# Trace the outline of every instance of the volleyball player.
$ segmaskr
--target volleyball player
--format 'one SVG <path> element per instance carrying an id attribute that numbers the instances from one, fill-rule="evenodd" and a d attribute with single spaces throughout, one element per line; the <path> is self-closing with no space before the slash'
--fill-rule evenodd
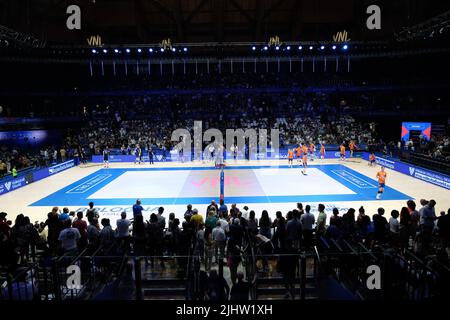
<path id="1" fill-rule="evenodd" d="M 303 145 L 302 143 L 302 153 L 304 157 L 305 153 L 307 157 L 308 155 L 308 148 L 305 142 Z"/>
<path id="2" fill-rule="evenodd" d="M 311 161 L 313 161 L 315 157 L 315 145 L 312 141 L 310 144 L 309 153 L 310 151 L 310 157 Z"/>
<path id="3" fill-rule="evenodd" d="M 369 157 L 369 161 L 368 165 L 371 166 L 376 166 L 376 158 L 374 153 L 372 152 Z"/>
<path id="4" fill-rule="evenodd" d="M 320 149 L 321 159 L 324 159 L 325 155 L 325 148 L 323 144 L 321 142 Z"/>
<path id="5" fill-rule="evenodd" d="M 288 152 L 288 164 L 290 168 L 292 168 L 294 153 L 295 152 L 291 149 L 289 149 Z"/>
<path id="6" fill-rule="evenodd" d="M 299 145 L 296 149 L 295 148 L 296 152 L 297 162 L 300 164 L 302 157 L 302 148 L 300 144 Z"/>
<path id="7" fill-rule="evenodd" d="M 345 147 L 343 142 L 340 146 L 340 160 L 345 160 Z"/>
<path id="8" fill-rule="evenodd" d="M 135 165 L 137 161 L 140 165 L 141 164 L 142 158 L 142 151 L 139 145 L 136 145 L 135 154 L 135 155 L 136 158 L 134 163 Z"/>
<path id="9" fill-rule="evenodd" d="M 103 149 L 103 156 L 104 168 L 108 168 L 109 166 L 109 151 L 108 147 L 105 147 L 104 151 Z"/>
<path id="10" fill-rule="evenodd" d="M 350 141 L 349 146 L 350 152 L 350 156 L 352 159 L 354 152 L 357 148 L 356 143 L 355 145 L 354 141 Z"/>
<path id="11" fill-rule="evenodd" d="M 153 150 L 151 146 L 149 146 L 148 151 L 149 160 L 149 164 L 154 164 L 154 154 Z"/>
<path id="12" fill-rule="evenodd" d="M 302 162 L 303 167 L 302 172 L 303 175 L 306 175 L 307 163 L 308 157 L 307 153 L 303 153 Z"/>
<path id="13" fill-rule="evenodd" d="M 381 166 L 381 171 L 378 172 L 376 176 L 377 177 L 379 186 L 378 191 L 376 198 L 378 200 L 382 199 L 381 198 L 381 196 L 384 191 L 386 180 L 387 175 L 383 166 Z"/>

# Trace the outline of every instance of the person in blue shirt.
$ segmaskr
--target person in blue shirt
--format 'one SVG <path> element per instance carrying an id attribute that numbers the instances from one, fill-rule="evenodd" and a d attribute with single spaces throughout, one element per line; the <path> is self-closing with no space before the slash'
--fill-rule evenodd
<path id="1" fill-rule="evenodd" d="M 142 206 L 141 207 L 141 203 L 140 199 L 137 199 L 136 202 L 136 204 L 134 204 L 132 209 L 133 211 L 133 217 L 136 218 L 136 216 L 141 215 L 142 217 L 142 211 L 144 210 Z"/>
<path id="2" fill-rule="evenodd" d="M 220 205 L 218 211 L 220 213 L 228 214 L 226 213 L 228 213 L 228 209 L 226 204 L 224 204 L 224 200 L 222 199 L 221 198 L 219 203 Z"/>
<path id="3" fill-rule="evenodd" d="M 69 214 L 69 210 L 66 206 L 64 209 L 63 207 L 63 211 L 59 216 L 59 220 L 63 221 L 71 219 L 70 218 Z"/>
<path id="4" fill-rule="evenodd" d="M 148 152 L 149 158 L 149 162 L 150 164 L 154 164 L 154 159 L 153 161 L 154 155 L 154 153 L 151 147 L 149 147 Z"/>

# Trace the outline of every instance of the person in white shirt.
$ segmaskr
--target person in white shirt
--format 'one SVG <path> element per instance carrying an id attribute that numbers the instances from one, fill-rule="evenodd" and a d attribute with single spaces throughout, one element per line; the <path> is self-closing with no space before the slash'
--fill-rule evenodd
<path id="1" fill-rule="evenodd" d="M 249 210 L 248 206 L 244 206 L 243 209 L 243 211 L 241 213 L 241 218 L 245 218 L 243 219 L 248 220 L 249 216 L 249 211 L 247 210 Z"/>
<path id="2" fill-rule="evenodd" d="M 127 215 L 125 211 L 124 210 L 121 214 L 121 219 L 116 220 L 116 236 L 118 240 L 119 244 L 120 247 L 122 244 L 127 252 L 129 249 L 130 231 L 131 221 L 127 219 Z"/>
<path id="3" fill-rule="evenodd" d="M 77 242 L 81 237 L 80 232 L 75 228 L 71 227 L 71 223 L 69 219 L 64 222 L 66 228 L 61 231 L 59 235 L 58 239 L 61 243 L 61 245 L 65 252 L 69 254 L 76 254 L 77 252 Z"/>
<path id="4" fill-rule="evenodd" d="M 395 210 L 391 210 L 391 217 L 389 220 L 389 230 L 391 246 L 396 247 L 399 245 L 400 237 L 400 225 L 398 219 L 399 215 L 399 211 Z"/>
<path id="5" fill-rule="evenodd" d="M 216 263 L 218 263 L 219 259 L 223 259 L 224 255 L 225 255 L 226 235 L 224 229 L 222 228 L 220 220 L 218 222 L 217 220 L 217 225 L 212 231 L 212 238 L 214 242 L 214 246 Z M 219 255 L 220 252 L 220 257 Z"/>
<path id="6" fill-rule="evenodd" d="M 229 224 L 227 220 L 223 218 L 223 216 L 221 213 L 219 216 L 218 224 L 219 223 L 221 228 L 223 229 L 225 233 L 228 233 L 229 231 Z"/>
<path id="7" fill-rule="evenodd" d="M 391 218 L 389 220 L 389 228 L 391 233 L 398 234 L 399 232 L 399 221 L 397 220 L 399 216 L 399 212 L 396 210 L 392 210 L 391 214 Z"/>

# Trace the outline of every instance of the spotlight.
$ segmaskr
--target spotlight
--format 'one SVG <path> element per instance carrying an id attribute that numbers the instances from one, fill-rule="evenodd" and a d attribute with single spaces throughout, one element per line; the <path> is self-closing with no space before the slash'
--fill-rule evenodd
<path id="1" fill-rule="evenodd" d="M 186 52 L 189 50 L 185 47 L 184 49 L 183 47 L 183 51 Z"/>
<path id="2" fill-rule="evenodd" d="M 164 48 L 161 48 L 160 51 L 163 52 L 165 51 Z"/>
<path id="3" fill-rule="evenodd" d="M 287 46 L 286 49 L 287 50 L 289 51 L 291 48 L 290 46 Z"/>
<path id="4" fill-rule="evenodd" d="M 118 51 L 120 50 L 116 49 L 114 51 L 116 54 L 120 52 Z"/>
<path id="5" fill-rule="evenodd" d="M 172 50 L 172 52 L 176 52 L 176 48 L 173 47 Z"/>
<path id="6" fill-rule="evenodd" d="M 342 48 L 344 49 L 342 50 L 347 50 L 348 49 L 348 45 L 344 45 Z"/>
<path id="7" fill-rule="evenodd" d="M 313 46 L 309 46 L 309 50 L 313 50 Z"/>
<path id="8" fill-rule="evenodd" d="M 263 49 L 266 51 L 268 50 L 268 47 L 266 46 L 265 45 Z"/>
<path id="9" fill-rule="evenodd" d="M 107 49 L 103 49 L 103 53 L 105 53 L 105 54 L 109 51 Z"/>
<path id="10" fill-rule="evenodd" d="M 301 46 L 299 46 L 298 49 L 301 50 L 304 48 Z"/>
<path id="11" fill-rule="evenodd" d="M 130 53 L 131 52 L 130 49 L 127 48 L 126 51 L 126 53 Z"/>
<path id="12" fill-rule="evenodd" d="M 92 53 L 95 54 L 97 53 L 97 50 L 96 49 L 92 49 Z"/>
<path id="13" fill-rule="evenodd" d="M 325 48 L 326 47 L 322 45 L 321 47 L 320 45 L 320 50 L 324 50 Z"/>
<path id="14" fill-rule="evenodd" d="M 143 52 L 142 51 L 142 49 L 138 48 L 137 51 L 139 53 Z"/>
<path id="15" fill-rule="evenodd" d="M 254 47 L 253 45 L 252 50 L 255 51 L 256 49 L 255 45 Z"/>
<path id="16" fill-rule="evenodd" d="M 336 45 L 333 45 L 332 48 L 334 50 L 336 50 Z"/>
<path id="17" fill-rule="evenodd" d="M 278 50 L 281 48 L 278 46 L 277 45 L 275 49 Z"/>
<path id="18" fill-rule="evenodd" d="M 152 53 L 153 51 L 153 49 L 151 48 L 149 48 L 149 52 Z"/>

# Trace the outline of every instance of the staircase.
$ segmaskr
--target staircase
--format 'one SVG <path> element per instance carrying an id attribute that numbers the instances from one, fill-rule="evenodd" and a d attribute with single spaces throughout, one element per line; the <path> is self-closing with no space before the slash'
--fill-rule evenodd
<path id="1" fill-rule="evenodd" d="M 282 277 L 275 277 L 271 278 L 258 278 L 256 285 L 256 296 L 258 300 L 286 300 L 286 289 Z M 316 291 L 315 280 L 313 277 L 307 277 L 305 285 L 305 299 L 309 300 L 318 299 Z M 295 299 L 299 299 L 301 296 L 301 285 L 297 282 L 295 285 Z"/>
<path id="2" fill-rule="evenodd" d="M 162 279 L 142 280 L 142 288 L 143 296 L 144 300 L 186 300 L 186 279 L 165 278 L 167 279 Z"/>

